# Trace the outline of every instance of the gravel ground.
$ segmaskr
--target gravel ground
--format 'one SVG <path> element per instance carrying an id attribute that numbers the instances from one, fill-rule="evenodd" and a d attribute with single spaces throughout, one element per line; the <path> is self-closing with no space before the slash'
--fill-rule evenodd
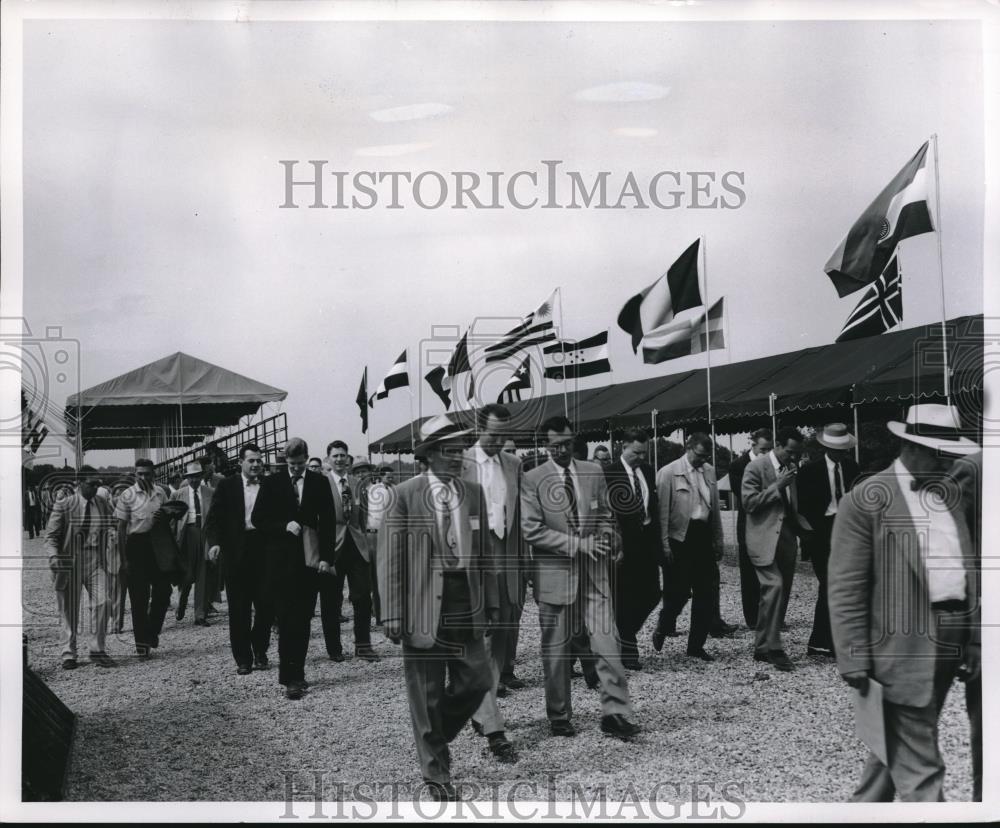
<path id="1" fill-rule="evenodd" d="M 65 798 L 80 801 L 284 801 L 289 786 L 297 799 L 309 800 L 319 772 L 327 799 L 411 799 L 420 784 L 398 649 L 376 632 L 371 637 L 383 661 L 373 665 L 354 658 L 340 664 L 327 661 L 317 618 L 306 671 L 313 687 L 302 702 L 287 702 L 279 690 L 276 667 L 244 677 L 235 675 L 224 612 L 210 628 L 194 627 L 190 614 L 180 625 L 169 611 L 159 651 L 145 664 L 134 660 L 129 618 L 123 635 L 109 637 L 108 651 L 121 665 L 108 671 L 86 663 L 86 643 L 80 648 L 81 667 L 75 671 L 60 670 L 54 600 L 40 540 L 25 540 L 24 617 L 31 667 L 79 717 Z M 799 567 L 789 608 L 786 649 L 800 669 L 788 675 L 752 661 L 752 633 L 742 627 L 733 640 L 710 640 L 707 649 L 719 658 L 710 665 L 684 656 L 685 636 L 668 640 L 661 654 L 650 645 L 655 612 L 639 639 L 645 670 L 629 674 L 629 688 L 642 735 L 629 745 L 601 735 L 599 699 L 579 678 L 572 683 L 576 739 L 550 737 L 545 717 L 537 612 L 529 596 L 522 623 L 517 673 L 529 686 L 499 701 L 521 760 L 512 766 L 495 763 L 482 740 L 468 729 L 452 743 L 453 775 L 475 799 L 540 800 L 591 799 L 603 789 L 608 799 L 690 800 L 693 785 L 714 798 L 761 802 L 841 802 L 848 798 L 858 779 L 866 751 L 854 736 L 849 694 L 832 664 L 805 656 L 817 586 L 809 563 Z M 971 800 L 967 722 L 961 686 L 951 692 L 941 718 L 940 740 L 948 771 L 944 792 L 950 801 Z M 729 544 L 723 572 L 723 617 L 734 623 L 742 620 L 731 514 L 723 514 Z M 344 652 L 354 651 L 350 623 L 344 632 Z M 677 628 L 687 630 L 687 610 Z"/>

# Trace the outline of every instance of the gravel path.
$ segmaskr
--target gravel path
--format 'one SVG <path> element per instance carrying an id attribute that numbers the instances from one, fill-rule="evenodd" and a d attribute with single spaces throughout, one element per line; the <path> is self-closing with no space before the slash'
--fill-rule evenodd
<path id="1" fill-rule="evenodd" d="M 224 614 L 209 628 L 194 627 L 190 616 L 179 625 L 170 611 L 157 655 L 144 664 L 134 660 L 129 618 L 123 635 L 109 638 L 108 651 L 122 666 L 106 671 L 87 663 L 85 642 L 77 671 L 60 670 L 54 600 L 40 542 L 25 540 L 24 617 L 31 667 L 79 717 L 66 798 L 81 801 L 283 801 L 290 787 L 296 798 L 310 801 L 318 772 L 328 800 L 349 799 L 338 786 L 374 800 L 410 799 L 420 784 L 398 649 L 376 632 L 372 642 L 383 659 L 375 666 L 354 658 L 340 664 L 327 661 L 317 618 L 306 673 L 313 686 L 302 702 L 286 702 L 277 683 L 277 668 L 243 677 L 235 675 Z M 642 736 L 628 745 L 600 734 L 598 696 L 579 679 L 573 681 L 574 739 L 550 737 L 544 712 L 537 611 L 530 597 L 523 617 L 517 674 L 529 685 L 499 702 L 521 759 L 516 765 L 497 764 L 470 728 L 452 743 L 453 775 L 473 798 L 516 800 L 592 798 L 603 789 L 608 800 L 629 798 L 690 801 L 693 785 L 714 798 L 759 802 L 840 802 L 847 799 L 858 779 L 866 751 L 854 736 L 849 694 L 832 664 L 805 656 L 816 591 L 810 564 L 799 565 L 789 609 L 786 648 L 800 669 L 788 675 L 752 661 L 752 633 L 742 627 L 733 640 L 708 640 L 717 661 L 708 665 L 684 656 L 685 636 L 669 640 L 659 655 L 650 646 L 655 612 L 639 639 L 645 670 L 629 674 L 629 686 Z M 948 800 L 971 800 L 967 722 L 962 687 L 955 686 L 942 713 L 940 741 L 948 770 L 945 789 Z M 742 621 L 730 514 L 723 514 L 730 546 L 723 569 L 723 616 L 730 622 Z M 349 623 L 344 632 L 344 651 L 354 651 Z M 687 630 L 687 610 L 677 625 Z"/>

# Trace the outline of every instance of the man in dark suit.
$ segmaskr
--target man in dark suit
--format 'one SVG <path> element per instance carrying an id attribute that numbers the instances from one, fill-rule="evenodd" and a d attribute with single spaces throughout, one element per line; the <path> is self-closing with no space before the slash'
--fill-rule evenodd
<path id="1" fill-rule="evenodd" d="M 742 497 L 742 480 L 747 465 L 758 457 L 771 451 L 773 436 L 770 429 L 759 429 L 751 434 L 751 448 L 732 463 L 729 470 L 729 481 L 737 512 L 736 528 L 741 589 L 742 609 L 746 625 L 750 629 L 755 629 L 757 621 L 757 613 L 760 595 L 760 588 L 755 569 L 747 553 L 746 534 L 746 517 Z"/>
<path id="2" fill-rule="evenodd" d="M 639 670 L 642 666 L 638 656 L 637 635 L 660 599 L 659 567 L 662 556 L 658 517 L 658 505 L 654 473 L 646 462 L 649 445 L 648 435 L 640 428 L 626 430 L 622 440 L 622 452 L 619 462 L 604 467 L 610 506 L 615 515 L 622 538 L 623 561 L 612 571 L 615 618 L 621 642 L 623 664 L 628 669 Z"/>
<path id="3" fill-rule="evenodd" d="M 253 510 L 261 488 L 260 475 L 263 468 L 260 449 L 255 443 L 246 443 L 240 449 L 240 474 L 221 479 L 212 497 L 212 506 L 206 518 L 205 533 L 209 547 L 207 558 L 219 561 L 220 576 L 224 579 L 227 595 L 231 649 L 240 675 L 250 674 L 252 668 L 262 670 L 268 667 L 268 651 L 274 614 L 271 569 L 265 552 L 263 532 L 252 520 Z"/>
<path id="4" fill-rule="evenodd" d="M 214 492 L 213 488 L 202 480 L 202 464 L 196 461 L 187 463 L 185 471 L 186 481 L 172 493 L 171 500 L 183 503 L 186 507 L 186 512 L 176 523 L 175 529 L 178 548 L 185 563 L 185 577 L 181 583 L 176 618 L 178 622 L 183 620 L 192 586 L 195 594 L 194 607 L 195 625 L 208 626 L 207 616 L 216 585 L 209 572 L 215 567 L 207 558 L 207 548 L 203 531 L 205 519 L 209 511 Z"/>
<path id="5" fill-rule="evenodd" d="M 379 538 L 378 575 L 386 637 L 403 645 L 403 666 L 412 725 L 423 778 L 434 799 L 448 801 L 459 799 L 451 780 L 449 743 L 460 733 L 495 682 L 484 640 L 485 633 L 500 619 L 497 580 L 485 535 L 488 530 L 487 506 L 479 484 L 462 478 L 462 451 L 468 443 L 469 431 L 443 414 L 422 425 L 417 452 L 428 460 L 429 472 L 417 475 L 396 487 Z"/>
<path id="6" fill-rule="evenodd" d="M 825 426 L 816 436 L 816 441 L 824 450 L 824 457 L 801 468 L 798 477 L 799 512 L 813 528 L 802 537 L 803 557 L 810 556 L 819 584 L 812 631 L 807 648 L 808 655 L 833 658 L 835 654 L 827 598 L 827 571 L 832 530 L 841 499 L 850 491 L 858 474 L 858 466 L 851 455 L 857 441 L 843 423 L 832 423 Z"/>
<path id="7" fill-rule="evenodd" d="M 336 439 L 327 446 L 327 460 L 332 470 L 327 476 L 336 513 L 337 527 L 335 538 L 336 573 L 330 578 L 318 581 L 323 632 L 328 654 L 333 661 L 344 661 L 341 639 L 340 623 L 345 578 L 348 584 L 350 600 L 353 608 L 355 656 L 370 662 L 378 661 L 378 657 L 371 645 L 371 615 L 372 611 L 371 590 L 370 553 L 365 529 L 360 520 L 363 502 L 359 481 L 349 470 L 351 464 L 347 443 Z"/>
<path id="8" fill-rule="evenodd" d="M 300 438 L 292 438 L 285 445 L 286 467 L 263 479 L 252 514 L 252 523 L 263 531 L 268 557 L 273 569 L 275 604 L 279 627 L 279 683 L 285 686 L 286 699 L 301 700 L 307 686 L 304 674 L 304 664 L 308 648 L 312 607 L 315 603 L 316 577 L 332 577 L 335 558 L 336 517 L 329 482 L 324 475 L 306 470 L 309 456 L 307 443 Z"/>

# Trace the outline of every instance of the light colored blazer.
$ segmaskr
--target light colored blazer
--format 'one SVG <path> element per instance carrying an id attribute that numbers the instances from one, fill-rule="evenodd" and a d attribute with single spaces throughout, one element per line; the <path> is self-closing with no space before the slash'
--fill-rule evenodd
<path id="1" fill-rule="evenodd" d="M 214 489 L 202 481 L 198 489 L 201 507 L 202 521 L 202 529 L 205 526 L 214 493 Z M 187 514 L 176 521 L 175 532 L 175 538 L 179 547 L 183 549 L 183 542 L 184 534 L 188 525 L 187 520 Z M 186 480 L 169 499 L 188 505 L 190 487 Z M 205 541 L 207 546 L 207 537 Z"/>
<path id="2" fill-rule="evenodd" d="M 769 453 L 756 458 L 746 466 L 743 478 L 741 495 L 746 516 L 746 542 L 748 555 L 755 566 L 769 566 L 773 561 L 786 515 L 784 502 L 777 486 L 777 476 Z M 797 512 L 797 480 L 793 482 L 785 489 L 793 508 Z M 795 532 L 811 527 L 799 516 L 797 525 L 790 528 Z"/>
<path id="3" fill-rule="evenodd" d="M 828 599 L 839 672 L 867 671 L 884 686 L 884 699 L 896 704 L 919 707 L 929 705 L 933 698 L 936 644 L 925 566 L 920 559 L 916 527 L 896 477 L 891 468 L 863 480 L 840 502 L 833 529 L 828 574 Z M 961 618 L 961 627 L 968 627 L 968 643 L 980 641 L 978 589 L 974 552 L 956 494 L 950 499 L 965 568 L 968 615 Z"/>
<path id="4" fill-rule="evenodd" d="M 346 521 L 344 513 L 343 502 L 338 482 L 330 472 L 326 476 L 330 485 L 336 513 L 336 534 L 335 549 L 340 547 L 347 531 L 350 531 L 358 551 L 366 562 L 370 562 L 370 556 L 365 528 L 360 525 L 361 499 L 361 491 L 358 478 L 349 474 L 347 478 L 351 494 L 352 505 L 350 522 Z"/>
<path id="5" fill-rule="evenodd" d="M 523 474 L 521 494 L 521 522 L 524 542 L 532 546 L 534 592 L 536 600 L 555 605 L 567 605 L 575 601 L 579 587 L 581 567 L 587 572 L 590 589 L 610 600 L 609 569 L 607 560 L 599 558 L 596 562 L 580 551 L 582 539 L 596 534 L 605 533 L 612 537 L 612 552 L 620 547 L 620 536 L 608 500 L 607 487 L 603 469 L 599 464 L 586 461 L 575 461 L 580 492 L 577 502 L 580 521 L 578 534 L 571 534 L 567 521 L 563 488 L 563 469 L 550 460 Z"/>
<path id="6" fill-rule="evenodd" d="M 383 527 L 378 534 L 377 566 L 382 615 L 385 622 L 401 621 L 403 643 L 413 648 L 426 649 L 433 647 L 440 620 L 443 590 L 443 569 L 435 564 L 435 553 L 444 547 L 433 506 L 429 475 L 421 474 L 395 487 Z M 458 479 L 460 503 L 459 544 L 469 554 L 466 568 L 473 614 L 471 624 L 473 636 L 481 636 L 486 630 L 486 609 L 499 609 L 499 601 L 489 546 L 485 537 L 486 507 L 479 484 Z"/>
<path id="7" fill-rule="evenodd" d="M 657 472 L 656 480 L 663 549 L 668 549 L 671 540 L 682 541 L 686 538 L 690 517 L 700 498 L 696 482 L 688 475 L 686 457 L 682 456 Z M 709 509 L 709 525 L 711 529 L 714 554 L 720 555 L 723 550 L 723 536 L 718 488 L 714 469 L 709 463 L 701 467 L 710 492 Z"/>
<path id="8" fill-rule="evenodd" d="M 521 598 L 522 554 L 523 543 L 521 533 L 519 506 L 520 506 L 521 460 L 513 455 L 501 451 L 498 455 L 506 487 L 506 497 L 504 550 L 503 559 L 495 562 L 497 569 L 497 576 L 507 586 L 507 595 L 519 602 Z M 464 451 L 463 479 L 473 482 L 479 483 L 479 471 L 473 448 Z M 489 531 L 488 520 L 482 527 L 484 534 Z"/>
<path id="9" fill-rule="evenodd" d="M 51 568 L 62 566 L 68 568 L 70 562 L 76 557 L 77 549 L 74 545 L 74 533 L 81 529 L 84 517 L 84 499 L 79 492 L 75 493 L 54 503 L 46 526 L 45 546 Z M 104 532 L 104 537 L 99 540 L 98 548 L 103 551 L 107 572 L 117 574 L 121 564 L 118 549 L 113 509 L 108 500 L 95 495 L 92 501 L 90 530 Z"/>

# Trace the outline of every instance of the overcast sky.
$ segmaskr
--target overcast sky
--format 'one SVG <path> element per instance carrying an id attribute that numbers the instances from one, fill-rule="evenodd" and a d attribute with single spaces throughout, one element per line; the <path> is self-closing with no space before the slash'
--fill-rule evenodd
<path id="1" fill-rule="evenodd" d="M 727 297 L 729 348 L 712 356 L 715 365 L 834 341 L 861 294 L 839 299 L 822 266 L 856 217 L 933 132 L 939 135 L 947 316 L 982 312 L 983 94 L 980 28 L 975 22 L 607 23 L 281 23 L 26 21 L 24 44 L 24 314 L 35 329 L 54 324 L 81 342 L 81 385 L 87 387 L 179 350 L 286 390 L 290 430 L 307 438 L 315 455 L 337 436 L 363 449 L 355 396 L 366 364 L 372 390 L 404 347 L 414 354 L 436 326 L 465 326 L 484 316 L 507 328 L 561 285 L 565 336 L 579 339 L 610 327 L 614 382 L 657 376 L 704 365 L 704 356 L 644 367 L 614 323 L 622 303 L 657 278 L 698 235 L 706 238 L 708 295 Z M 408 199 L 405 209 L 285 210 L 282 159 L 325 159 L 329 171 L 543 171 L 543 158 L 589 178 L 606 169 L 613 200 L 630 170 L 642 184 L 661 170 L 743 172 L 746 201 L 740 209 L 423 210 Z M 936 238 L 927 234 L 902 245 L 905 327 L 936 321 L 941 315 Z M 372 412 L 372 437 L 406 423 L 409 398 L 398 391 Z M 427 414 L 442 410 L 423 384 L 413 404 Z"/>

